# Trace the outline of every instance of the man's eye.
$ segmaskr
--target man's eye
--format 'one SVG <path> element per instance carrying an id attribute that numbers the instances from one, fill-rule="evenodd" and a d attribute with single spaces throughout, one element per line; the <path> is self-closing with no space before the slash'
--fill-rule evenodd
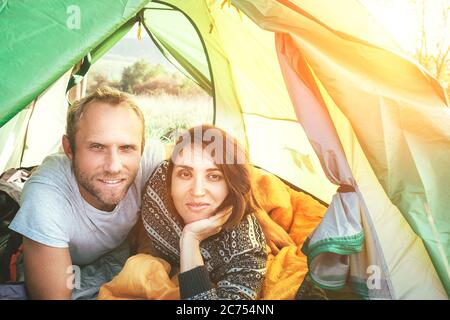
<path id="1" fill-rule="evenodd" d="M 90 146 L 92 147 L 91 148 L 95 150 L 101 150 L 105 147 L 103 145 L 95 144 Z"/>
<path id="2" fill-rule="evenodd" d="M 129 145 L 125 145 L 127 146 L 122 146 L 121 149 L 125 151 L 129 151 L 134 150 L 133 146 Z"/>

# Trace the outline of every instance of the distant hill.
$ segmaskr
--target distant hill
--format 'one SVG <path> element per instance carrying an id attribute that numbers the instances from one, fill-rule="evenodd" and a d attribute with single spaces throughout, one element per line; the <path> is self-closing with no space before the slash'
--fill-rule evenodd
<path id="1" fill-rule="evenodd" d="M 149 37 L 142 37 L 141 41 L 135 38 L 124 38 L 118 42 L 115 46 L 111 48 L 109 52 L 104 55 L 108 58 L 113 57 L 122 57 L 126 59 L 145 59 L 152 64 L 156 64 L 160 63 L 169 65 L 170 64 L 164 57 Z"/>

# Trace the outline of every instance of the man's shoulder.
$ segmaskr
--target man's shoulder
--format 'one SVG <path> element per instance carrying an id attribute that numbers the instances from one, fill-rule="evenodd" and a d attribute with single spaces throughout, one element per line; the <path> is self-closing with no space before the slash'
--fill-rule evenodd
<path id="1" fill-rule="evenodd" d="M 148 139 L 143 150 L 142 161 L 151 161 L 157 159 L 159 164 L 165 157 L 165 148 L 164 144 L 161 140 L 153 138 L 152 139 Z"/>
<path id="2" fill-rule="evenodd" d="M 165 156 L 165 149 L 164 145 L 160 140 L 154 139 L 150 139 L 146 144 L 142 155 L 141 162 L 141 167 L 143 182 L 145 182 L 157 166 L 164 160 Z"/>
<path id="3" fill-rule="evenodd" d="M 71 177 L 72 173 L 70 160 L 63 154 L 53 154 L 46 157 L 42 163 L 32 175 L 29 180 L 24 184 L 23 195 L 36 194 L 40 196 L 47 194 L 52 194 L 56 193 L 62 195 L 71 190 L 72 189 L 71 182 Z"/>
<path id="4" fill-rule="evenodd" d="M 45 158 L 40 166 L 40 167 L 44 167 L 57 168 L 63 167 L 65 168 L 70 167 L 70 161 L 64 153 L 56 153 L 49 155 Z"/>
<path id="5" fill-rule="evenodd" d="M 32 175 L 29 180 L 30 181 L 39 182 L 43 183 L 47 182 L 50 184 L 54 183 L 56 185 L 62 182 L 65 182 L 65 179 L 61 180 L 60 178 L 69 177 L 71 173 L 71 165 L 70 161 L 65 154 L 61 153 L 56 153 L 46 157 L 42 163 Z"/>
<path id="6" fill-rule="evenodd" d="M 67 159 L 60 155 L 51 155 L 45 159 L 39 167 L 25 184 L 23 190 L 20 201 L 20 208 L 9 227 L 19 233 L 35 241 L 49 246 L 58 247 L 67 247 L 68 245 L 70 231 L 73 224 L 71 218 L 71 213 L 70 186 L 64 186 L 69 184 L 69 178 L 65 178 L 64 170 L 71 167 Z"/>

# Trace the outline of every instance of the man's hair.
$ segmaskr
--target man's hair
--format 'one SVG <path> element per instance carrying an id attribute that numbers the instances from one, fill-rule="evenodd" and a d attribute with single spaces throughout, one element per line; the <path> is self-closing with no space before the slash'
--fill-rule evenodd
<path id="1" fill-rule="evenodd" d="M 213 125 L 202 125 L 192 128 L 179 137 L 176 143 L 172 157 L 169 160 L 169 164 L 166 185 L 167 183 L 167 193 L 169 201 L 169 208 L 177 213 L 171 195 L 171 178 L 175 164 L 174 162 L 178 156 L 187 147 L 199 146 L 203 150 L 207 150 L 211 143 L 221 141 L 217 145 L 220 149 L 208 150 L 216 165 L 222 173 L 228 188 L 229 193 L 223 202 L 218 208 L 216 213 L 227 208 L 232 208 L 232 212 L 228 220 L 222 227 L 227 228 L 238 224 L 246 214 L 255 213 L 262 209 L 254 194 L 254 189 L 252 179 L 252 172 L 247 153 L 244 147 L 240 145 L 235 138 L 223 130 Z"/>
<path id="2" fill-rule="evenodd" d="M 145 139 L 145 120 L 142 112 L 130 95 L 110 87 L 105 86 L 97 88 L 94 92 L 79 100 L 74 102 L 68 109 L 66 125 L 66 134 L 69 141 L 72 152 L 75 152 L 75 137 L 77 130 L 77 125 L 87 106 L 93 102 L 100 102 L 108 104 L 115 107 L 127 107 L 133 110 L 139 118 L 142 126 L 142 138 L 141 145 L 143 150 Z"/>

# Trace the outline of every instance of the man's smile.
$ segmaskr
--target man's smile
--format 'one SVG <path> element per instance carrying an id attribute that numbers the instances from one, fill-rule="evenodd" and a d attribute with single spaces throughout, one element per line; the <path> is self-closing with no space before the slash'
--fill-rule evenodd
<path id="1" fill-rule="evenodd" d="M 98 179 L 102 184 L 113 187 L 120 186 L 121 184 L 127 180 L 128 179 L 122 178 L 120 179 Z"/>

